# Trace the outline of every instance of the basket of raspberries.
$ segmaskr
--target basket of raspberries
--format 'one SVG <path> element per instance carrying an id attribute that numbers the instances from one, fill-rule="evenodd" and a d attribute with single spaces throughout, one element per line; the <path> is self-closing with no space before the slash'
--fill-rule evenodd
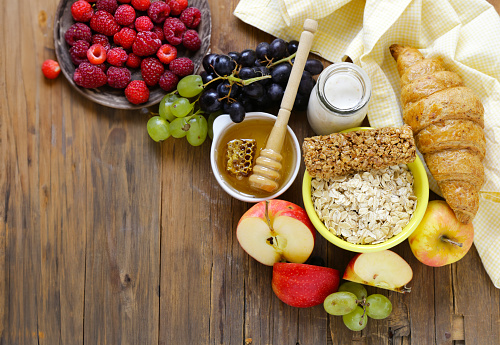
<path id="1" fill-rule="evenodd" d="M 62 0 L 57 11 L 54 33 L 57 58 L 66 77 L 75 88 L 86 97 L 100 104 L 121 109 L 134 109 L 158 103 L 166 93 L 175 90 L 180 79 L 197 71 L 210 43 L 210 16 L 207 2 L 200 0 L 188 4 L 188 0 L 86 0 L 68 1 Z"/>

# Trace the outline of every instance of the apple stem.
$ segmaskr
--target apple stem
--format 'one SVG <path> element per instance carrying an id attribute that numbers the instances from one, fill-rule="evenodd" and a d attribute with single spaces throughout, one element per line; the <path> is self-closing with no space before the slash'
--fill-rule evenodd
<path id="1" fill-rule="evenodd" d="M 270 219 L 268 210 L 269 206 L 269 200 L 266 200 L 265 203 L 265 215 L 266 221 L 271 232 L 274 233 L 274 230 L 271 224 L 271 220 Z"/>
<path id="2" fill-rule="evenodd" d="M 457 242 L 450 239 L 444 236 L 441 236 L 441 240 L 442 240 L 451 244 L 455 245 L 459 247 L 463 247 L 463 243 Z"/>

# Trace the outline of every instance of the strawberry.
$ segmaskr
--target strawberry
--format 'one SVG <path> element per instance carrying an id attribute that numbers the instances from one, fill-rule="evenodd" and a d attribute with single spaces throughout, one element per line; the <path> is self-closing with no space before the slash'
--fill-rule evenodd
<path id="1" fill-rule="evenodd" d="M 55 60 L 47 59 L 49 60 L 45 60 L 41 67 L 42 71 L 42 72 L 46 78 L 50 79 L 54 79 L 60 74 L 61 70 L 60 66 L 59 66 L 58 62 L 54 61 Z"/>
<path id="2" fill-rule="evenodd" d="M 173 46 L 169 44 L 164 44 L 158 49 L 157 54 L 157 56 L 162 63 L 167 64 L 168 64 L 177 57 L 177 49 Z"/>
<path id="3" fill-rule="evenodd" d="M 157 84 L 165 69 L 162 63 L 157 59 L 152 57 L 148 57 L 141 61 L 141 74 L 143 79 L 148 86 L 153 86 Z"/>
<path id="4" fill-rule="evenodd" d="M 125 96 L 131 103 L 136 104 L 140 104 L 148 101 L 149 97 L 149 90 L 147 87 L 145 82 L 141 80 L 134 80 L 129 83 L 125 90 Z"/>
<path id="5" fill-rule="evenodd" d="M 112 36 L 120 30 L 120 26 L 111 14 L 107 12 L 102 10 L 97 10 L 93 16 L 90 21 L 90 27 L 95 31 L 104 35 L 108 36 Z"/>
<path id="6" fill-rule="evenodd" d="M 155 54 L 161 45 L 161 41 L 158 39 L 157 35 L 149 31 L 146 31 L 138 33 L 132 47 L 132 52 L 138 56 L 146 56 Z"/>

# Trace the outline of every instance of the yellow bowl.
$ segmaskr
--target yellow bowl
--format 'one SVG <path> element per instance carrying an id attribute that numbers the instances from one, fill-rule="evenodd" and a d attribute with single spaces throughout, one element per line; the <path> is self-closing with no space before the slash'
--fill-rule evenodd
<path id="1" fill-rule="evenodd" d="M 392 237 L 386 241 L 381 243 L 372 245 L 370 244 L 363 245 L 350 243 L 337 236 L 328 230 L 318 216 L 314 208 L 311 192 L 311 177 L 306 170 L 304 176 L 302 189 L 303 199 L 306 211 L 314 226 L 322 236 L 335 245 L 339 247 L 350 251 L 364 253 L 382 251 L 393 247 L 407 239 L 416 228 L 422 219 L 428 204 L 429 194 L 429 188 L 427 174 L 420 158 L 417 156 L 415 161 L 407 165 L 414 177 L 414 193 L 417 198 L 417 207 L 409 222 L 398 235 Z M 373 129 L 370 127 L 355 127 L 341 132 Z"/>

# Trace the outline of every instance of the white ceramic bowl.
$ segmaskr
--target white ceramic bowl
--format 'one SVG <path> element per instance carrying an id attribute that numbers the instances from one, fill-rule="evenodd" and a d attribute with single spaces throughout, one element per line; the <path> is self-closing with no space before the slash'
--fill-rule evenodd
<path id="1" fill-rule="evenodd" d="M 264 198 L 252 197 L 245 194 L 241 193 L 228 184 L 222 177 L 218 169 L 216 153 L 216 148 L 218 147 L 220 138 L 222 138 L 225 131 L 233 126 L 244 125 L 247 120 L 251 119 L 264 118 L 275 121 L 277 116 L 262 112 L 250 112 L 247 113 L 243 122 L 237 124 L 230 119 L 229 115 L 221 115 L 217 117 L 213 124 L 213 138 L 210 155 L 212 171 L 219 184 L 228 194 L 237 199 L 246 202 L 256 203 L 262 201 L 276 198 L 287 190 L 296 178 L 300 167 L 301 157 L 301 152 L 299 143 L 294 133 L 290 127 L 287 127 L 292 140 L 295 151 L 295 165 L 292 173 L 289 177 L 274 194 Z"/>

